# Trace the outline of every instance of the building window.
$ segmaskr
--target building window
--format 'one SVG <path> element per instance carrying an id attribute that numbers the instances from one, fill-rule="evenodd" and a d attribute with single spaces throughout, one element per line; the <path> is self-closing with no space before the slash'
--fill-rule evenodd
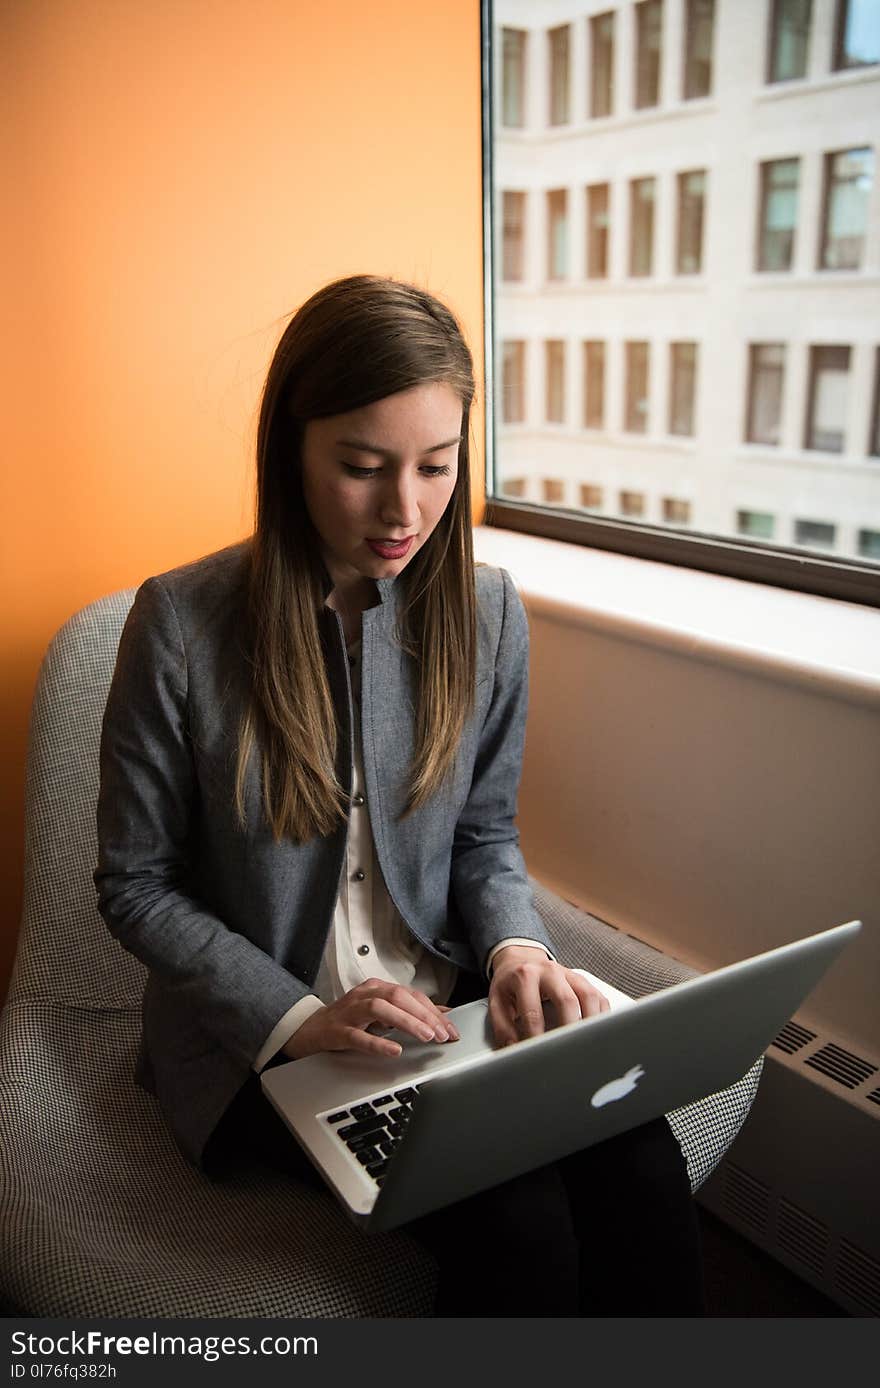
<path id="1" fill-rule="evenodd" d="M 825 154 L 825 185 L 823 237 L 819 263 L 819 269 L 857 269 L 861 267 L 867 224 L 869 200 L 873 181 L 874 151 L 869 147 Z"/>
<path id="2" fill-rule="evenodd" d="M 749 344 L 749 381 L 746 438 L 747 442 L 776 446 L 780 443 L 785 347 L 781 344 Z"/>
<path id="3" fill-rule="evenodd" d="M 771 83 L 805 77 L 807 68 L 811 7 L 811 0 L 772 0 L 768 69 L 767 81 Z"/>
<path id="4" fill-rule="evenodd" d="M 825 521 L 805 520 L 797 519 L 795 523 L 795 544 L 813 549 L 830 549 L 834 547 L 836 536 L 836 526 Z"/>
<path id="5" fill-rule="evenodd" d="M 757 266 L 758 271 L 787 271 L 791 269 L 798 207 L 800 161 L 796 158 L 763 162 L 761 166 L 760 219 Z"/>
<path id="6" fill-rule="evenodd" d="M 648 412 L 649 408 L 648 391 L 649 359 L 649 344 L 645 341 L 628 341 L 625 345 L 625 410 L 624 429 L 629 432 L 646 433 L 648 428 Z"/>
<path id="7" fill-rule="evenodd" d="M 563 480 L 555 478 L 544 478 L 542 481 L 542 489 L 543 499 L 546 504 L 562 504 L 564 501 L 564 493 L 565 489 Z"/>
<path id="8" fill-rule="evenodd" d="M 549 280 L 561 280 L 566 278 L 568 271 L 568 232 L 567 189 L 548 191 L 547 196 L 547 275 Z"/>
<path id="9" fill-rule="evenodd" d="M 753 511 L 739 510 L 737 514 L 736 532 L 743 536 L 758 540 L 772 540 L 774 535 L 775 519 L 772 514 Z"/>
<path id="10" fill-rule="evenodd" d="M 519 423 L 525 421 L 525 342 L 520 340 L 507 340 L 503 342 L 502 357 L 502 423 Z"/>
<path id="11" fill-rule="evenodd" d="M 880 17 L 876 0 L 837 0 L 835 44 L 833 68 L 839 70 L 854 68 L 880 63 Z"/>
<path id="12" fill-rule="evenodd" d="M 702 269 L 703 251 L 703 235 L 706 177 L 705 171 L 690 171 L 678 175 L 678 222 L 676 268 L 678 274 L 700 273 Z"/>
<path id="13" fill-rule="evenodd" d="M 875 352 L 875 366 L 873 402 L 868 450 L 868 456 L 880 457 L 880 347 Z"/>
<path id="14" fill-rule="evenodd" d="M 685 23 L 685 40 L 683 98 L 687 100 L 708 96 L 711 92 L 712 78 L 712 58 L 714 15 L 714 0 L 687 0 Z"/>
<path id="15" fill-rule="evenodd" d="M 692 507 L 689 501 L 673 498 L 662 498 L 662 516 L 665 523 L 676 525 L 687 525 L 691 524 Z"/>
<path id="16" fill-rule="evenodd" d="M 644 516 L 645 510 L 645 499 L 644 494 L 628 490 L 622 490 L 619 495 L 619 510 L 625 516 L 631 518 L 640 518 Z"/>
<path id="17" fill-rule="evenodd" d="M 584 372 L 583 383 L 584 427 L 590 429 L 602 429 L 604 425 L 605 365 L 605 343 L 600 341 L 586 341 L 583 345 L 583 366 Z"/>
<path id="18" fill-rule="evenodd" d="M 642 0 L 635 7 L 636 29 L 635 107 L 641 109 L 659 105 L 660 85 L 663 5 L 661 0 Z"/>
<path id="19" fill-rule="evenodd" d="M 526 193 L 520 192 L 504 191 L 503 196 L 503 216 L 502 221 L 503 233 L 502 278 L 506 281 L 521 281 L 524 277 L 524 249 Z"/>
<path id="20" fill-rule="evenodd" d="M 844 447 L 850 353 L 849 346 L 833 345 L 811 346 L 807 419 L 804 444 L 806 449 L 838 453 L 842 452 Z"/>
<path id="21" fill-rule="evenodd" d="M 587 278 L 606 278 L 608 273 L 609 215 L 609 184 L 594 184 L 586 188 L 587 210 Z"/>
<path id="22" fill-rule="evenodd" d="M 565 343 L 561 340 L 547 340 L 545 344 L 545 379 L 546 383 L 545 416 L 548 423 L 563 423 L 565 418 Z"/>
<path id="23" fill-rule="evenodd" d="M 590 17 L 590 59 L 591 75 L 590 98 L 590 115 L 594 118 L 609 116 L 613 111 L 614 11 L 611 11 Z"/>
<path id="24" fill-rule="evenodd" d="M 521 499 L 525 496 L 526 484 L 525 478 L 520 477 L 518 478 L 508 478 L 503 480 L 501 484 L 501 492 L 507 497 L 515 499 Z"/>
<path id="25" fill-rule="evenodd" d="M 630 255 L 629 272 L 631 276 L 651 276 L 653 265 L 655 178 L 643 178 L 630 181 Z"/>
<path id="26" fill-rule="evenodd" d="M 859 556 L 880 562 L 880 531 L 865 529 L 860 529 L 858 533 L 858 552 Z"/>
<path id="27" fill-rule="evenodd" d="M 570 120 L 570 95 L 569 72 L 570 25 L 565 25 L 550 30 L 548 35 L 550 71 L 549 76 L 549 122 L 550 126 L 567 124 Z"/>
<path id="28" fill-rule="evenodd" d="M 519 128 L 525 125 L 525 89 L 527 32 L 504 27 L 502 37 L 502 124 L 507 127 Z"/>
<path id="29" fill-rule="evenodd" d="M 604 503 L 603 496 L 603 488 L 590 484 L 581 484 L 579 488 L 580 502 L 581 507 L 588 509 L 601 509 Z"/>
<path id="30" fill-rule="evenodd" d="M 669 434 L 680 436 L 694 436 L 694 419 L 697 347 L 694 342 L 680 342 L 670 344 Z"/>

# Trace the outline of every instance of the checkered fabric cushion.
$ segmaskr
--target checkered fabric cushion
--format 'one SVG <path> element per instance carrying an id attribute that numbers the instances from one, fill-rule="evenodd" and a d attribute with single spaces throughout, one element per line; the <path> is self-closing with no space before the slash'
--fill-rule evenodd
<path id="1" fill-rule="evenodd" d="M 224 1182 L 210 1182 L 178 1156 L 153 1099 L 132 1084 L 144 971 L 110 936 L 97 913 L 91 874 L 96 857 L 95 812 L 100 725 L 120 632 L 135 592 L 111 595 L 77 613 L 57 633 L 42 664 L 32 710 L 26 794 L 25 898 L 18 953 L 0 1034 L 0 1299 L 31 1316 L 417 1317 L 431 1314 L 436 1272 L 431 1258 L 402 1233 L 364 1236 L 351 1226 L 332 1198 L 261 1167 Z M 632 995 L 649 992 L 688 975 L 691 971 L 535 886 L 536 898 L 561 958 L 591 970 Z M 670 1115 L 696 1187 L 717 1164 L 747 1114 L 760 1065 L 732 1089 Z"/>

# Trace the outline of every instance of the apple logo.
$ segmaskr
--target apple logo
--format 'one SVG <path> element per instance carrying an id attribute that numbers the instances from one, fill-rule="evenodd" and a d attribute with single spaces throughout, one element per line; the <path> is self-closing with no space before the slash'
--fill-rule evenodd
<path id="1" fill-rule="evenodd" d="M 634 1090 L 638 1082 L 645 1073 L 644 1069 L 640 1064 L 632 1068 L 622 1076 L 600 1087 L 593 1095 L 591 1099 L 591 1104 L 595 1109 L 611 1102 L 621 1099 Z"/>

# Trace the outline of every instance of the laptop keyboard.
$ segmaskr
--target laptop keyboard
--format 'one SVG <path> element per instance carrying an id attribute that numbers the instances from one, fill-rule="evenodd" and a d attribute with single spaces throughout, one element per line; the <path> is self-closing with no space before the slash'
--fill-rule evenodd
<path id="1" fill-rule="evenodd" d="M 325 1121 L 334 1128 L 337 1136 L 344 1143 L 379 1186 L 383 1184 L 391 1158 L 402 1140 L 419 1092 L 419 1086 L 412 1086 L 356 1103 L 349 1108 L 336 1111 L 325 1116 Z"/>

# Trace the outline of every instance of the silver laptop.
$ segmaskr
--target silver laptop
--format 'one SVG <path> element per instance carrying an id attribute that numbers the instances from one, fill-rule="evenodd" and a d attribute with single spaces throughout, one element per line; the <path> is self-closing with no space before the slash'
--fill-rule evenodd
<path id="1" fill-rule="evenodd" d="M 263 1091 L 353 1220 L 367 1230 L 386 1230 L 726 1088 L 740 1078 L 771 1042 L 844 947 L 859 931 L 862 923 L 855 920 L 635 1000 L 581 970 L 610 999 L 610 1011 L 495 1050 L 484 998 L 451 1011 L 462 1039 L 454 1043 L 421 1043 L 397 1031 L 387 1033 L 403 1045 L 402 1055 L 390 1061 L 351 1053 L 326 1053 L 280 1065 L 262 1073 Z"/>

